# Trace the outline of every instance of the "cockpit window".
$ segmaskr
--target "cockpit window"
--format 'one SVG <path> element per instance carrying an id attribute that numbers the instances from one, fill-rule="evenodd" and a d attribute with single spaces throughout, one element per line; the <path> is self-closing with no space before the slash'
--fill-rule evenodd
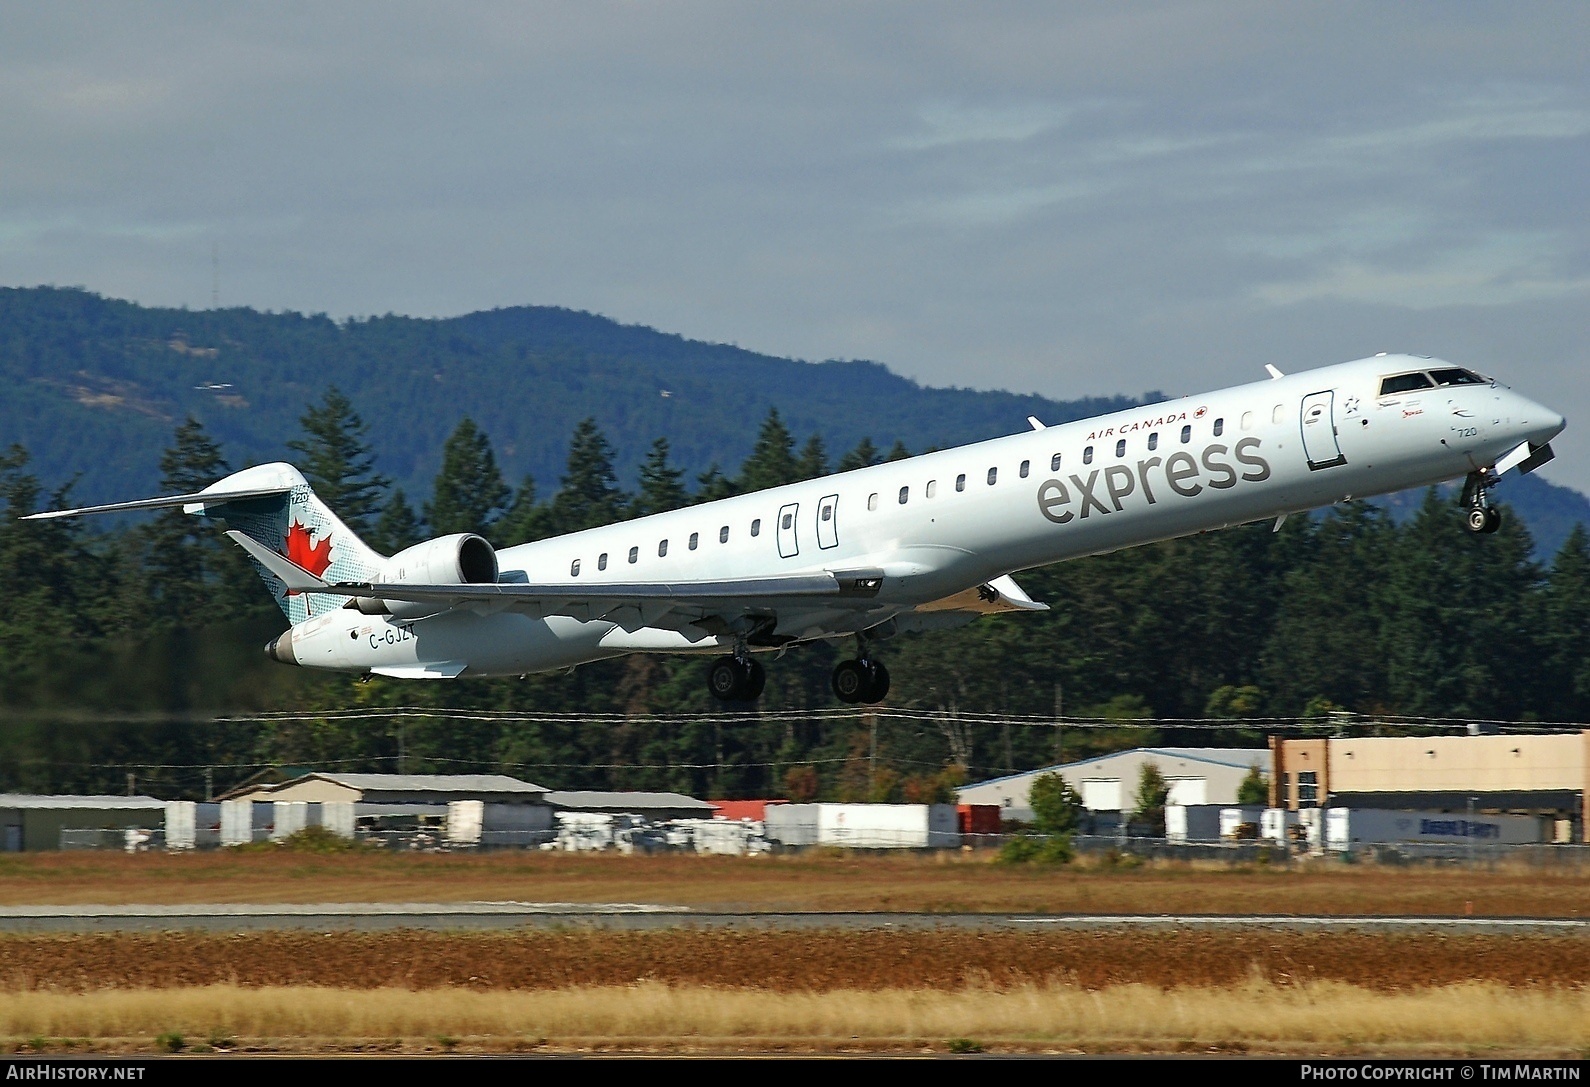
<path id="1" fill-rule="evenodd" d="M 1381 380 L 1380 395 L 1384 396 L 1432 387 L 1433 383 L 1428 375 L 1422 372 L 1416 372 L 1385 377 Z"/>
<path id="2" fill-rule="evenodd" d="M 1487 384 L 1486 379 L 1468 370 L 1460 368 L 1448 368 L 1430 371 L 1430 375 L 1439 386 L 1479 384 Z"/>

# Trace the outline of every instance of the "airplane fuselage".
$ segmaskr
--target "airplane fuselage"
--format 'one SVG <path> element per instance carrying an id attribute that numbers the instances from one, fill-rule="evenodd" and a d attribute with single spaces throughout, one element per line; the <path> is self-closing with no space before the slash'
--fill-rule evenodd
<path id="1" fill-rule="evenodd" d="M 411 676 L 524 674 L 635 652 L 720 652 L 737 646 L 751 650 L 869 631 L 927 629 L 934 625 L 935 604 L 1016 571 L 1486 472 L 1520 443 L 1546 444 L 1563 426 L 1560 416 L 1489 380 L 1385 392 L 1388 375 L 1420 371 L 1463 372 L 1435 359 L 1380 356 L 1040 429 L 499 550 L 499 581 L 599 586 L 603 583 L 682 582 L 869 568 L 881 572 L 881 583 L 865 608 L 819 600 L 766 617 L 747 644 L 746 630 L 656 620 L 643 613 L 535 616 L 518 610 L 469 605 L 418 619 L 362 614 L 334 596 L 310 595 L 311 617 L 292 630 L 292 656 L 303 665 Z"/>

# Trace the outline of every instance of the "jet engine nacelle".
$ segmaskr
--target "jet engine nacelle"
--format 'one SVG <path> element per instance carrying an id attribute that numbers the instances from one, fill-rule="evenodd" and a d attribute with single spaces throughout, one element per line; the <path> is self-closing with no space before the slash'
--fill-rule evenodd
<path id="1" fill-rule="evenodd" d="M 498 565 L 494 549 L 488 541 L 476 534 L 459 532 L 410 547 L 387 559 L 380 578 L 389 583 L 409 583 L 417 585 L 486 584 L 495 583 L 498 575 Z M 416 619 L 435 614 L 444 609 L 435 604 L 406 601 L 358 598 L 357 609 L 367 614 L 389 614 L 402 619 Z"/>

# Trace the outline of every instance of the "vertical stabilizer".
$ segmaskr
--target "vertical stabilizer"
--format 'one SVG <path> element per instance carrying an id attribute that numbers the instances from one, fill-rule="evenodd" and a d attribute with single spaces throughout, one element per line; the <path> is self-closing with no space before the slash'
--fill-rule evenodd
<path id="1" fill-rule="evenodd" d="M 384 559 L 360 540 L 315 494 L 297 468 L 283 462 L 251 467 L 216 482 L 205 490 L 219 493 L 276 488 L 280 493 L 254 498 L 213 503 L 197 502 L 184 506 L 186 512 L 218 520 L 319 577 L 331 582 L 377 580 Z M 250 559 L 291 624 L 341 607 L 349 598 L 330 594 L 292 592 L 277 576 Z"/>

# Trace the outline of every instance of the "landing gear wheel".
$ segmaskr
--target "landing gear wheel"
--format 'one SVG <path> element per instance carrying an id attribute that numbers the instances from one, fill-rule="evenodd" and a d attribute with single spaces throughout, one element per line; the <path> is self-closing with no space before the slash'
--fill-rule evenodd
<path id="1" fill-rule="evenodd" d="M 872 681 L 863 701 L 870 704 L 879 703 L 885 698 L 890 688 L 890 675 L 887 669 L 881 663 L 871 662 Z"/>
<path id="2" fill-rule="evenodd" d="M 746 701 L 753 701 L 759 698 L 764 689 L 766 681 L 766 672 L 762 665 L 754 660 L 747 660 L 744 665 L 746 677 L 746 682 L 744 691 L 740 697 Z"/>
<path id="3" fill-rule="evenodd" d="M 868 669 L 858 660 L 845 660 L 835 667 L 832 676 L 832 685 L 835 695 L 842 703 L 853 704 L 862 701 L 870 685 L 870 677 Z"/>
<path id="4" fill-rule="evenodd" d="M 839 700 L 848 704 L 865 703 L 870 704 L 880 702 L 889 691 L 890 679 L 888 671 L 883 665 L 871 661 L 847 660 L 836 666 L 832 678 L 833 691 Z"/>
<path id="5" fill-rule="evenodd" d="M 1465 528 L 1471 533 L 1478 534 L 1495 530 L 1488 527 L 1491 523 L 1491 510 L 1478 506 L 1471 506 L 1467 511 L 1465 517 Z"/>
<path id="6" fill-rule="evenodd" d="M 1502 520 L 1500 511 L 1494 508 L 1490 508 L 1486 510 L 1486 525 L 1481 531 L 1487 534 L 1495 533 L 1499 528 Z"/>
<path id="7" fill-rule="evenodd" d="M 752 660 L 741 660 L 731 655 L 718 658 L 709 669 L 708 686 L 712 695 L 720 701 L 749 701 L 758 698 L 765 686 L 766 672 L 760 664 Z"/>

